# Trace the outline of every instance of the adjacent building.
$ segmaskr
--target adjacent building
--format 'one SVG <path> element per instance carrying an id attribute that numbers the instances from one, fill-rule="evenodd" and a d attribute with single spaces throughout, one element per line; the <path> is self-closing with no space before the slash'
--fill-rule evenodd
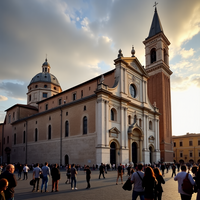
<path id="1" fill-rule="evenodd" d="M 173 154 L 174 162 L 179 163 L 192 163 L 190 164 L 196 163 L 200 163 L 200 134 L 190 133 L 186 133 L 188 134 L 177 136 L 173 136 Z"/>

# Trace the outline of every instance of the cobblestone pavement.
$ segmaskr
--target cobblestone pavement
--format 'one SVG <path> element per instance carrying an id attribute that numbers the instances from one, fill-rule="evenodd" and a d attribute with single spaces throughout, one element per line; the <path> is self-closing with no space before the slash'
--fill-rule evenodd
<path id="1" fill-rule="evenodd" d="M 32 190 L 32 186 L 28 185 L 32 177 L 32 172 L 29 172 L 29 180 L 19 180 L 16 188 L 15 189 L 15 200 L 24 200 L 28 199 L 33 200 L 37 199 L 38 200 L 56 200 L 61 199 L 80 200 L 78 199 L 85 200 L 104 200 L 102 199 L 110 200 L 114 199 L 127 200 L 131 200 L 132 195 L 132 191 L 123 191 L 122 186 L 119 179 L 118 185 L 116 185 L 116 179 L 117 171 L 109 171 L 105 175 L 105 179 L 101 178 L 99 181 L 98 176 L 98 171 L 92 171 L 91 185 L 91 189 L 85 189 L 86 187 L 85 173 L 82 171 L 78 171 L 77 186 L 78 190 L 71 190 L 70 184 L 65 184 L 66 178 L 66 172 L 62 171 L 61 174 L 61 179 L 59 183 L 59 192 L 51 192 L 51 188 L 52 186 L 51 181 L 51 177 L 48 186 L 48 193 L 35 192 L 31 192 Z M 164 178 L 166 182 L 163 186 L 163 200 L 181 200 L 178 191 L 178 183 L 171 178 L 171 170 L 166 175 L 165 173 Z M 196 200 L 196 193 L 192 196 L 192 200 Z M 124 176 L 124 183 L 127 178 L 127 176 Z M 41 186 L 41 180 L 40 183 Z"/>

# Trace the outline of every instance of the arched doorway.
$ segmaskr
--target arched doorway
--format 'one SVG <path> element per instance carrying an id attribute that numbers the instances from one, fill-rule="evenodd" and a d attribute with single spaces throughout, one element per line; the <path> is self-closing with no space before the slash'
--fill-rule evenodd
<path id="1" fill-rule="evenodd" d="M 113 141 L 110 145 L 110 163 L 111 165 L 115 164 L 116 166 L 116 143 L 114 142 Z"/>
<path id="2" fill-rule="evenodd" d="M 181 164 L 184 164 L 184 160 L 180 159 L 182 160 L 179 160 L 180 165 Z"/>
<path id="3" fill-rule="evenodd" d="M 69 163 L 69 156 L 67 155 L 65 155 L 65 165 L 68 165 Z"/>
<path id="4" fill-rule="evenodd" d="M 149 153 L 150 163 L 152 163 L 152 155 L 153 149 L 150 145 L 149 149 Z"/>
<path id="5" fill-rule="evenodd" d="M 134 167 L 137 162 L 137 144 L 138 143 L 134 142 L 132 144 L 132 162 L 134 163 Z"/>

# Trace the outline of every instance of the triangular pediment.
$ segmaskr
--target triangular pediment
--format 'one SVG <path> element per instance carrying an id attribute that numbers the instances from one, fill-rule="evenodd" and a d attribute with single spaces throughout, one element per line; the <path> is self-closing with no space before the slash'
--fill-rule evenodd
<path id="1" fill-rule="evenodd" d="M 136 128 L 140 130 L 142 132 L 141 128 L 136 122 L 134 123 L 133 124 L 129 126 L 128 131 L 128 133 L 132 133 L 135 128 L 136 130 Z"/>

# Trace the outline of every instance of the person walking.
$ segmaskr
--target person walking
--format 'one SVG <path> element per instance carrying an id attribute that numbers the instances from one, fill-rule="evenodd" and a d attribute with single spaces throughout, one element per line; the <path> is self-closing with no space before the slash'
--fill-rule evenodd
<path id="1" fill-rule="evenodd" d="M 53 192 L 55 187 L 55 191 L 57 192 L 58 192 L 58 183 L 60 179 L 60 169 L 59 171 L 58 166 L 59 165 L 55 164 L 51 171 L 52 181 L 52 191 L 50 192 Z"/>
<path id="2" fill-rule="evenodd" d="M 76 184 L 76 180 L 77 174 L 78 174 L 74 164 L 72 164 L 71 173 L 71 189 L 74 190 L 74 189 L 77 190 Z"/>
<path id="3" fill-rule="evenodd" d="M 143 167 L 143 165 L 142 164 L 138 164 L 138 171 L 133 173 L 131 177 L 131 182 L 134 183 L 133 191 L 132 196 L 132 200 L 136 200 L 139 195 L 140 197 L 141 198 L 139 199 L 144 200 L 144 190 L 142 185 L 143 175 L 144 177 L 144 172 L 142 171 Z"/>
<path id="4" fill-rule="evenodd" d="M 68 165 L 67 170 L 67 181 L 65 183 L 67 184 L 69 180 L 69 184 L 70 184 L 71 176 L 71 165 Z"/>
<path id="5" fill-rule="evenodd" d="M 154 198 L 154 190 L 157 183 L 157 182 L 154 172 L 152 168 L 148 166 L 145 171 L 143 180 L 142 181 L 142 185 L 145 190 L 144 191 L 144 199 L 147 200 L 153 200 Z"/>
<path id="6" fill-rule="evenodd" d="M 0 200 L 6 200 L 5 197 L 4 191 L 7 189 L 9 183 L 8 183 L 7 179 L 3 178 L 1 179 L 0 180 Z"/>
<path id="7" fill-rule="evenodd" d="M 163 162 L 161 165 L 162 176 L 163 175 L 164 175 L 165 166 Z"/>
<path id="8" fill-rule="evenodd" d="M 172 169 L 172 176 L 171 176 L 172 178 L 174 174 L 176 177 L 176 168 L 175 164 L 173 164 Z"/>
<path id="9" fill-rule="evenodd" d="M 14 165 L 10 164 L 9 163 L 6 167 L 6 171 L 1 174 L 0 179 L 4 178 L 7 179 L 8 183 L 8 187 L 5 191 L 5 196 L 6 200 L 14 200 L 14 189 L 17 185 L 16 177 L 15 177 L 14 173 L 15 169 Z"/>
<path id="10" fill-rule="evenodd" d="M 23 170 L 23 168 L 22 164 L 19 164 L 18 167 L 18 180 L 21 180 L 21 174 Z"/>
<path id="11" fill-rule="evenodd" d="M 104 171 L 104 166 L 102 162 L 99 168 L 99 180 L 101 175 L 102 173 L 102 175 L 105 180 Z"/>
<path id="12" fill-rule="evenodd" d="M 23 179 L 24 181 L 26 177 L 26 181 L 28 179 L 28 175 L 29 167 L 27 165 L 26 163 L 23 169 L 24 173 L 24 179 Z"/>
<path id="13" fill-rule="evenodd" d="M 197 193 L 197 199 L 195 200 L 200 200 L 200 164 L 197 170 L 196 177 Z"/>
<path id="14" fill-rule="evenodd" d="M 49 169 L 48 164 L 46 161 L 45 164 L 42 168 L 42 176 L 43 176 L 42 180 L 41 189 L 41 194 L 43 191 L 43 186 L 45 183 L 45 192 L 49 192 L 47 190 L 49 177 L 50 173 L 50 167 Z"/>
<path id="15" fill-rule="evenodd" d="M 120 163 L 119 167 L 118 165 L 117 176 L 116 185 L 118 185 L 118 180 L 120 176 L 121 178 L 121 182 L 123 185 L 123 167 L 121 163 Z"/>
<path id="16" fill-rule="evenodd" d="M 153 200 L 161 200 L 162 198 L 163 189 L 161 185 L 161 184 L 165 184 L 165 180 L 164 180 L 162 175 L 159 169 L 159 168 L 156 167 L 154 170 L 155 175 L 158 182 L 158 183 L 155 188 L 155 199 Z"/>
<path id="17" fill-rule="evenodd" d="M 35 191 L 35 187 L 37 183 L 37 187 L 36 191 L 38 192 L 39 191 L 39 187 L 40 175 L 42 171 L 40 167 L 39 168 L 39 163 L 36 163 L 36 166 L 33 170 L 33 179 L 35 180 L 32 191 L 33 192 Z"/>
<path id="18" fill-rule="evenodd" d="M 85 170 L 86 174 L 86 177 L 87 185 L 86 189 L 89 189 L 91 187 L 90 184 L 91 175 L 91 171 L 88 165 L 87 165 Z"/>
<path id="19" fill-rule="evenodd" d="M 187 174 L 186 170 L 186 165 L 182 165 L 181 168 L 181 172 L 178 173 L 174 178 L 175 181 L 178 181 L 178 192 L 180 193 L 181 199 L 182 200 L 191 200 L 192 194 L 185 193 L 182 188 L 183 181 L 186 177 L 186 175 L 187 175 L 189 180 L 192 185 L 196 184 L 195 183 L 190 173 L 188 172 Z"/>

